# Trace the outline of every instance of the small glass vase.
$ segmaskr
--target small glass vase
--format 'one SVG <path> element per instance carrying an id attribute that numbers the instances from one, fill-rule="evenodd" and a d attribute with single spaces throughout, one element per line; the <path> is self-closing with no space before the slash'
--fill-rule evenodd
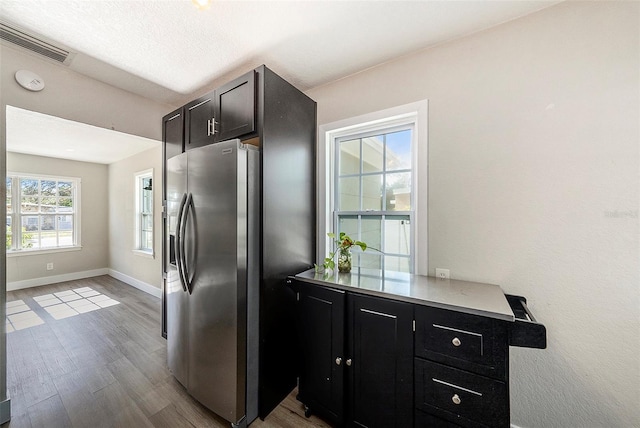
<path id="1" fill-rule="evenodd" d="M 350 248 L 340 248 L 338 255 L 338 271 L 341 273 L 350 273 L 352 265 L 352 254 Z"/>

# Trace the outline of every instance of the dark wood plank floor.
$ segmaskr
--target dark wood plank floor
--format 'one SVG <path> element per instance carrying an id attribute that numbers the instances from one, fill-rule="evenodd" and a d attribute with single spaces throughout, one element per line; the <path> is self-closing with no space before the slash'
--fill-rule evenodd
<path id="1" fill-rule="evenodd" d="M 44 324 L 12 332 L 7 334 L 8 385 L 12 408 L 12 420 L 1 428 L 44 427 L 50 428 L 63 427 L 165 427 L 169 428 L 192 427 L 229 427 L 229 423 L 218 417 L 189 396 L 184 389 L 171 375 L 166 364 L 166 342 L 160 335 L 160 300 L 108 276 L 92 278 L 15 291 L 7 292 L 7 301 L 22 300 L 44 320 Z M 89 287 L 120 302 L 120 304 L 62 319 L 56 320 L 32 297 L 84 287 Z M 258 428 L 328 427 L 326 423 L 316 417 L 304 418 L 301 404 L 295 400 L 295 390 L 263 421 L 258 419 L 250 426 Z"/>

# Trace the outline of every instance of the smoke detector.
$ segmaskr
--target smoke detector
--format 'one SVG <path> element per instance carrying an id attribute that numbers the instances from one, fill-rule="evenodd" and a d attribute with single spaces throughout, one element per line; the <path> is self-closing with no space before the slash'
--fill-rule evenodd
<path id="1" fill-rule="evenodd" d="M 28 70 L 20 70 L 15 73 L 15 79 L 19 85 L 30 91 L 36 92 L 41 90 L 45 88 L 44 80 L 38 75 Z"/>

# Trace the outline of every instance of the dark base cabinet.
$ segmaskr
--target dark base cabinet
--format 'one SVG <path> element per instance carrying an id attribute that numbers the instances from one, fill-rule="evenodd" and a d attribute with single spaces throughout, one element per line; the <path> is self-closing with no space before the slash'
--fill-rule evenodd
<path id="1" fill-rule="evenodd" d="M 509 427 L 509 419 L 508 393 L 506 383 L 422 359 L 415 358 L 415 389 L 416 393 L 415 402 L 417 410 L 447 417 L 456 421 L 460 426 L 471 427 Z"/>
<path id="2" fill-rule="evenodd" d="M 336 426 L 363 427 L 508 428 L 510 424 L 509 385 L 509 345 L 546 348 L 546 328 L 537 322 L 526 306 L 526 299 L 519 296 L 503 296 L 501 291 L 493 297 L 501 303 L 508 303 L 503 312 L 508 315 L 509 307 L 516 317 L 513 321 L 470 313 L 402 301 L 387 293 L 368 294 L 368 291 L 328 282 L 329 286 L 315 274 L 309 282 L 303 273 L 289 280 L 297 295 L 300 370 L 298 399 L 305 405 L 306 414 L 314 413 Z M 358 283 L 357 275 L 351 274 L 351 284 Z M 445 282 L 436 286 L 445 287 Z"/>
<path id="3" fill-rule="evenodd" d="M 459 428 L 463 426 L 458 424 L 454 422 L 444 419 L 438 417 L 418 410 L 416 410 L 415 415 L 415 427 L 443 428 Z"/>
<path id="4" fill-rule="evenodd" d="M 310 284 L 297 283 L 301 366 L 298 399 L 307 407 L 309 412 L 317 414 L 337 426 L 378 427 L 408 427 L 413 425 L 413 305 L 372 297 L 357 295 Z"/>
<path id="5" fill-rule="evenodd" d="M 347 329 L 348 354 L 347 359 L 348 380 L 347 384 L 348 398 L 348 421 L 352 426 L 373 427 L 407 427 L 413 425 L 413 305 L 378 298 L 348 293 L 347 297 L 348 305 L 347 316 L 348 320 Z"/>
<path id="6" fill-rule="evenodd" d="M 299 290 L 298 312 L 299 316 L 299 340 L 301 352 L 301 361 L 298 399 L 304 403 L 309 409 L 336 425 L 342 424 L 344 417 L 344 366 L 341 361 L 345 359 L 345 316 L 346 292 L 310 285 L 302 285 Z"/>

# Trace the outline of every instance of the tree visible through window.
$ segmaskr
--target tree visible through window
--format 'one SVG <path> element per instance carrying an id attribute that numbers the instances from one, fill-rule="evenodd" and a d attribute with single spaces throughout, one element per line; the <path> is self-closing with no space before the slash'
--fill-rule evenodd
<path id="1" fill-rule="evenodd" d="M 408 272 L 412 272 L 413 236 L 411 228 L 414 210 L 414 198 L 412 192 L 413 173 L 412 166 L 413 126 L 408 125 L 387 129 L 381 129 L 361 134 L 354 134 L 340 137 L 335 140 L 335 173 L 334 230 L 345 233 L 364 242 L 369 246 L 379 249 L 382 253 L 372 251 L 358 252 L 354 256 L 354 264 L 361 267 Z"/>
<path id="2" fill-rule="evenodd" d="M 46 177 L 39 177 L 10 174 L 6 179 L 6 230 L 7 234 L 6 245 L 7 251 L 50 249 L 69 247 L 79 245 L 77 230 L 79 195 L 78 189 L 80 180 L 76 178 Z"/>

